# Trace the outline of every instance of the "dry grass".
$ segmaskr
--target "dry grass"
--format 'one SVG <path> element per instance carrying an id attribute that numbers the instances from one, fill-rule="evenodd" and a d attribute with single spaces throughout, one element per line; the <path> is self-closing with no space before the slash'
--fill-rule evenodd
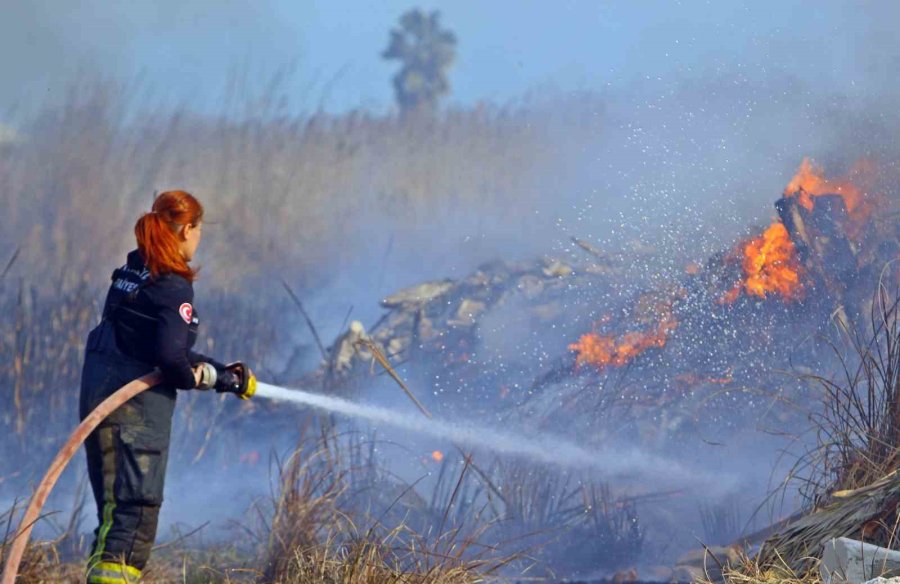
<path id="1" fill-rule="evenodd" d="M 81 528 L 82 511 L 85 503 L 85 491 L 81 490 L 76 493 L 71 512 L 65 522 L 60 524 L 53 515 L 46 515 L 43 520 L 53 526 L 56 536 L 51 540 L 30 542 L 22 558 L 19 571 L 19 581 L 23 583 L 72 582 L 80 579 L 83 571 L 76 563 L 82 556 L 86 556 L 86 540 Z M 13 507 L 0 514 L 0 523 L 3 527 L 3 536 L 0 540 L 0 569 L 5 564 L 6 554 L 12 542 L 12 536 L 15 531 L 20 514 L 24 507 L 24 503 Z"/>
<path id="2" fill-rule="evenodd" d="M 871 329 L 867 332 L 845 331 L 850 347 L 850 359 L 836 350 L 842 366 L 842 379 L 834 380 L 818 376 L 813 378 L 825 391 L 825 412 L 813 419 L 819 434 L 817 449 L 808 455 L 814 459 L 803 461 L 812 469 L 803 493 L 811 503 L 822 499 L 833 491 L 855 489 L 868 485 L 898 468 L 898 446 L 900 442 L 900 296 L 881 287 L 874 298 L 870 316 Z"/>
<path id="3" fill-rule="evenodd" d="M 458 523 L 451 526 L 446 520 L 458 498 L 452 495 L 443 511 L 444 520 L 438 525 L 425 521 L 420 531 L 414 528 L 416 514 L 431 512 L 421 507 L 425 499 L 416 494 L 414 485 L 404 486 L 385 476 L 372 477 L 375 466 L 370 450 L 364 450 L 359 442 L 344 440 L 325 432 L 314 449 L 301 448 L 284 464 L 278 466 L 279 488 L 271 521 L 262 526 L 267 533 L 261 580 L 268 582 L 362 583 L 367 582 L 477 582 L 495 574 L 514 559 L 496 546 L 486 546 L 478 539 L 488 531 L 479 514 L 457 514 Z M 459 485 L 466 476 L 469 466 L 464 465 L 456 481 Z M 390 514 L 397 507 L 403 508 L 401 517 Z M 378 496 L 389 493 L 393 499 L 378 501 Z"/>
<path id="4" fill-rule="evenodd" d="M 726 545 L 739 539 L 745 527 L 742 517 L 740 499 L 736 496 L 730 496 L 721 501 L 701 504 L 698 509 L 703 529 L 703 541 L 711 545 Z"/>
<path id="5" fill-rule="evenodd" d="M 743 555 L 741 564 L 737 566 L 725 566 L 722 573 L 724 581 L 728 584 L 818 584 L 822 582 L 817 565 L 817 559 L 811 569 L 799 574 L 782 561 L 762 568 L 756 560 Z M 714 584 L 709 579 L 701 584 Z"/>
<path id="6" fill-rule="evenodd" d="M 818 557 L 825 542 L 836 537 L 850 537 L 893 549 L 900 545 L 897 527 L 900 523 L 897 492 L 898 448 L 900 444 L 900 295 L 881 286 L 874 296 L 867 331 L 851 330 L 842 324 L 848 350 L 834 348 L 840 363 L 840 376 L 835 378 L 819 375 L 807 376 L 824 390 L 824 406 L 822 413 L 811 416 L 817 438 L 816 444 L 799 458 L 783 485 L 797 484 L 806 502 L 806 516 L 785 527 L 766 541 L 757 556 L 729 572 L 726 580 L 737 584 L 776 581 L 817 582 Z"/>
<path id="7" fill-rule="evenodd" d="M 638 517 L 635 503 L 626 497 L 615 496 L 609 486 L 577 472 L 497 461 L 490 472 L 492 482 L 501 487 L 502 497 L 497 505 L 501 510 L 496 519 L 501 538 L 527 544 L 529 555 L 539 567 L 561 577 L 602 569 L 611 572 L 635 566 L 642 550 L 644 536 Z"/>
<path id="8" fill-rule="evenodd" d="M 711 553 L 707 553 L 705 560 L 705 576 L 698 579 L 696 584 L 755 584 L 821 584 L 822 580 L 819 571 L 819 558 L 810 558 L 804 570 L 799 571 L 794 568 L 780 555 L 775 554 L 773 561 L 762 564 L 757 556 L 749 556 L 744 550 L 738 550 L 738 556 L 736 560 L 721 562 Z"/>
<path id="9" fill-rule="evenodd" d="M 442 584 L 447 583 L 462 584 L 484 582 L 489 579 L 479 573 L 476 566 L 450 558 L 436 558 L 426 551 L 410 548 L 407 538 L 402 529 L 396 529 L 380 542 L 359 541 L 336 547 L 325 546 L 307 550 L 297 550 L 278 580 L 273 581 L 288 583 L 333 584 L 424 584 L 429 583 Z M 402 551 L 397 552 L 398 544 L 393 538 L 403 542 L 401 546 Z M 402 569 L 395 566 L 407 566 Z"/>
<path id="10" fill-rule="evenodd" d="M 419 534 L 404 522 L 388 527 L 381 522 L 386 510 L 374 516 L 354 505 L 355 470 L 349 465 L 363 455 L 357 447 L 358 442 L 346 441 L 326 430 L 315 440 L 306 440 L 284 461 L 275 461 L 276 490 L 268 505 L 262 502 L 253 508 L 253 522 L 242 526 L 234 541 L 245 541 L 246 545 L 230 548 L 191 549 L 178 542 L 155 553 L 145 575 L 146 582 L 235 582 L 341 584 L 371 583 L 480 582 L 491 580 L 518 556 L 506 554 L 497 547 L 483 545 L 477 538 L 485 533 L 484 527 L 433 529 Z M 53 541 L 32 542 L 20 570 L 21 582 L 62 582 L 77 579 L 85 551 L 63 552 L 71 547 L 65 540 L 78 530 L 68 530 Z M 0 562 L 14 524 L 12 510 L 2 517 L 8 522 L 7 536 L 0 545 Z M 391 491 L 390 485 L 381 484 L 381 491 Z M 366 461 L 365 466 L 372 468 L 372 461 Z"/>
<path id="11" fill-rule="evenodd" d="M 529 213 L 528 205 L 541 194 L 541 177 L 560 164 L 565 153 L 556 144 L 589 139 L 596 132 L 595 117 L 576 114 L 601 109 L 597 98 L 572 98 L 572 103 L 536 104 L 500 108 L 486 105 L 412 120 L 357 112 L 336 116 L 322 113 L 287 115 L 276 108 L 277 95 L 257 102 L 230 96 L 234 106 L 212 118 L 181 111 L 150 110 L 135 118 L 134 89 L 98 84 L 74 87 L 64 107 L 49 109 L 22 127 L 23 141 L 0 149 L 0 203 L 6 211 L 0 221 L 0 250 L 22 243 L 21 267 L 27 265 L 30 279 L 50 274 L 77 281 L 86 270 L 94 278 L 104 278 L 130 244 L 133 221 L 149 204 L 154 191 L 180 186 L 195 192 L 209 206 L 210 227 L 203 253 L 216 267 L 203 277 L 231 289 L 245 284 L 248 275 L 280 273 L 288 265 L 292 283 L 313 284 L 357 253 L 353 246 L 364 245 L 374 232 L 372 220 L 393 218 L 400 226 L 427 220 L 446 210 L 503 205 L 509 225 Z"/>

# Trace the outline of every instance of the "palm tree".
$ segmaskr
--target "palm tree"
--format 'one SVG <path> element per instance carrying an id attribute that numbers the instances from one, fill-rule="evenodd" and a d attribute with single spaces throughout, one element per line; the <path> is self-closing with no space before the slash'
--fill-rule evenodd
<path id="1" fill-rule="evenodd" d="M 402 63 L 402 68 L 393 78 L 396 99 L 402 111 L 407 113 L 413 111 L 432 110 L 436 107 L 438 99 L 450 91 L 447 72 L 455 57 L 456 38 L 453 32 L 440 28 L 440 13 L 436 10 L 427 15 L 418 9 L 412 9 L 402 15 L 399 22 L 400 27 L 392 30 L 388 47 L 382 54 L 383 59 L 398 60 Z"/>

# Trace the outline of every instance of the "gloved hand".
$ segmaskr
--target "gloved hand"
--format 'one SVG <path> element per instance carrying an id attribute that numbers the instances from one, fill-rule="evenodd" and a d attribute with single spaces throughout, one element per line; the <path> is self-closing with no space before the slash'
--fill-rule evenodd
<path id="1" fill-rule="evenodd" d="M 249 367 L 239 361 L 226 366 L 224 371 L 219 371 L 215 383 L 215 390 L 220 393 L 224 392 L 236 394 L 241 399 L 248 399 L 254 395 L 256 390 L 256 379 Z"/>
<path id="2" fill-rule="evenodd" d="M 207 390 L 215 387 L 218 378 L 218 374 L 214 366 L 209 363 L 201 362 L 194 366 L 195 389 Z"/>

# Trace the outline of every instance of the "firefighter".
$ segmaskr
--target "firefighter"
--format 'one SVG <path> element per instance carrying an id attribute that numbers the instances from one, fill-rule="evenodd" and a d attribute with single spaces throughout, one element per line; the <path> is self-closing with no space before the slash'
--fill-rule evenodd
<path id="1" fill-rule="evenodd" d="M 139 218 L 135 226 L 137 249 L 129 253 L 125 265 L 113 271 L 101 321 L 88 335 L 81 385 L 79 413 L 83 420 L 98 404 L 123 385 L 158 368 L 164 381 L 131 399 L 110 415 L 86 440 L 88 472 L 98 512 L 98 525 L 87 568 L 87 582 L 97 584 L 137 583 L 154 544 L 163 491 L 176 389 L 213 389 L 233 392 L 246 399 L 256 388 L 252 372 L 240 363 L 228 365 L 192 351 L 199 321 L 191 287 L 197 272 L 189 266 L 202 235 L 203 206 L 185 191 L 168 191 L 157 196 L 150 211 Z"/>

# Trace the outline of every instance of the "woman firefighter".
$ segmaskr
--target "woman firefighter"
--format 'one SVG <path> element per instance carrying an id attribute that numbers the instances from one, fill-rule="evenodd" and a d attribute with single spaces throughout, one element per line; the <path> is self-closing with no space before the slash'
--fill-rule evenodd
<path id="1" fill-rule="evenodd" d="M 82 420 L 103 400 L 127 383 L 158 368 L 164 381 L 132 398 L 107 418 L 86 440 L 88 472 L 97 507 L 99 523 L 87 569 L 87 582 L 98 584 L 136 582 L 149 558 L 155 538 L 162 497 L 176 389 L 215 389 L 249 399 L 256 387 L 252 372 L 241 363 L 226 365 L 193 351 L 199 321 L 191 287 L 197 272 L 189 266 L 202 236 L 203 206 L 191 195 L 183 191 L 162 192 L 155 200 L 151 211 L 139 218 L 135 226 L 137 249 L 129 253 L 125 264 L 113 272 L 100 324 L 88 335 L 80 394 L 80 416 Z"/>

